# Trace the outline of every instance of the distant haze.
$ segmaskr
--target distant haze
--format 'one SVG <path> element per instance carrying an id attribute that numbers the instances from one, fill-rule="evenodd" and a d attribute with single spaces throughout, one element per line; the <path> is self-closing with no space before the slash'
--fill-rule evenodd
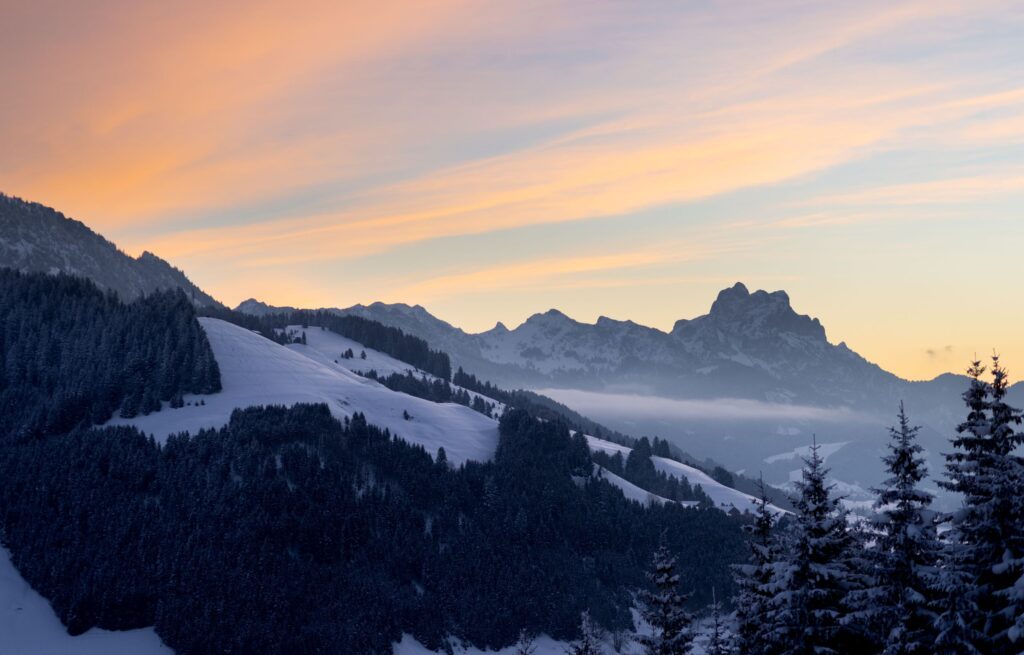
<path id="1" fill-rule="evenodd" d="M 745 399 L 724 398 L 704 400 L 687 400 L 627 394 L 606 393 L 567 389 L 543 389 L 537 391 L 557 400 L 588 416 L 615 417 L 626 420 L 632 420 L 639 416 L 645 416 L 653 420 L 670 421 L 752 421 L 762 423 L 769 422 L 806 421 L 848 423 L 868 420 L 865 415 L 843 408 L 826 408 L 765 402 Z"/>

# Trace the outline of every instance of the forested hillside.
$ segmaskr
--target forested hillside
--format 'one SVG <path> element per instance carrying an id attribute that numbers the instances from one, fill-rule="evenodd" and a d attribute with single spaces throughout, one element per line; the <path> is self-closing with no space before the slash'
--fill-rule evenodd
<path id="1" fill-rule="evenodd" d="M 162 447 L 130 428 L 81 430 L 7 447 L 0 462 L 0 520 L 15 563 L 34 587 L 50 598 L 62 619 L 77 633 L 93 625 L 119 629 L 155 624 L 159 635 L 181 655 L 216 652 L 385 652 L 405 631 L 435 649 L 448 634 L 492 649 L 513 643 L 521 629 L 567 639 L 577 636 L 580 612 L 588 608 L 597 622 L 611 629 L 630 627 L 634 591 L 645 586 L 644 572 L 661 534 L 681 560 L 682 585 L 697 592 L 696 607 L 715 589 L 726 595 L 731 587 L 727 566 L 743 558 L 740 524 L 717 510 L 688 509 L 672 504 L 647 508 L 626 500 L 616 487 L 588 475 L 592 465 L 586 442 L 561 423 L 539 421 L 522 411 L 510 411 L 502 418 L 500 443 L 494 462 L 452 469 L 442 460 L 366 424 L 360 415 L 342 425 L 322 406 L 301 405 L 290 408 L 257 408 L 236 412 L 226 429 L 172 438 Z"/>
<path id="2" fill-rule="evenodd" d="M 99 290 L 91 281 L 62 275 L 27 274 L 5 269 L 0 270 L 0 397 L 0 440 L 66 432 L 76 426 L 103 423 L 117 411 L 126 416 L 160 410 L 162 400 L 175 402 L 185 393 L 210 393 L 220 389 L 219 369 L 203 332 L 196 320 L 193 305 L 181 291 L 162 291 L 127 304 L 112 293 Z"/>

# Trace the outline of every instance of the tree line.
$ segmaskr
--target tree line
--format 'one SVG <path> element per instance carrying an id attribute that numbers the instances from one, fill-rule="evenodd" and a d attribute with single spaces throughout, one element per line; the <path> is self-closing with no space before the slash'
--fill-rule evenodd
<path id="1" fill-rule="evenodd" d="M 403 373 L 395 372 L 388 375 L 381 375 L 372 369 L 359 374 L 379 382 L 390 389 L 437 403 L 456 403 L 470 408 L 479 413 L 491 418 L 496 418 L 496 404 L 479 395 L 453 385 L 446 380 L 439 378 L 428 378 L 424 373 L 417 377 L 411 370 Z"/>

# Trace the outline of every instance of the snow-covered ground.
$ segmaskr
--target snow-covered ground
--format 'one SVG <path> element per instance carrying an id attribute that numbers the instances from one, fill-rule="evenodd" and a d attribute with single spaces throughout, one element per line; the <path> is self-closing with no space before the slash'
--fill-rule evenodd
<path id="1" fill-rule="evenodd" d="M 143 655 L 173 655 L 173 651 L 165 647 L 152 629 L 117 632 L 94 629 L 75 637 L 69 636 L 48 602 L 31 588 L 14 567 L 7 550 L 0 547 L 0 655 L 103 655 L 120 654 Z"/>
<path id="2" fill-rule="evenodd" d="M 220 368 L 223 391 L 205 396 L 186 396 L 187 406 L 177 409 L 165 408 L 159 412 L 130 419 L 114 418 L 107 425 L 133 425 L 162 441 L 172 434 L 186 431 L 194 433 L 203 428 L 216 428 L 226 425 L 233 409 L 273 404 L 290 406 L 299 403 L 326 403 L 333 414 L 340 418 L 362 411 L 370 423 L 389 430 L 409 442 L 422 445 L 432 454 L 444 446 L 449 461 L 456 465 L 468 460 L 486 461 L 494 455 L 498 440 L 497 422 L 461 405 L 450 403 L 440 404 L 396 392 L 338 366 L 328 365 L 231 323 L 211 318 L 199 318 Z M 411 420 L 404 419 L 404 411 L 411 415 Z M 201 399 L 205 405 L 195 405 Z"/>
<path id="3" fill-rule="evenodd" d="M 627 499 L 637 501 L 644 505 L 648 505 L 656 503 L 675 502 L 685 506 L 694 506 L 698 504 L 696 501 L 673 501 L 647 491 L 643 489 L 603 467 L 599 465 L 595 464 L 595 474 L 621 490 Z"/>
<path id="4" fill-rule="evenodd" d="M 394 358 L 387 354 L 364 346 L 360 343 L 329 330 L 314 326 L 305 328 L 296 325 L 286 328 L 287 332 L 296 336 L 306 333 L 306 346 L 299 344 L 293 344 L 288 347 L 319 362 L 333 367 L 338 366 L 357 373 L 367 372 L 373 370 L 383 376 L 411 371 L 418 376 L 423 375 L 422 371 L 407 363 Z M 354 352 L 353 359 L 343 359 L 342 354 L 350 349 Z M 366 359 L 360 358 L 362 352 L 366 352 Z"/>
<path id="5" fill-rule="evenodd" d="M 404 374 L 411 371 L 417 378 L 425 376 L 432 381 L 439 378 L 387 354 L 364 346 L 360 343 L 328 330 L 315 326 L 304 328 L 296 325 L 285 328 L 289 333 L 297 336 L 306 333 L 306 344 L 291 344 L 287 347 L 330 368 L 340 368 L 362 375 L 372 370 L 383 377 L 396 373 Z M 500 416 L 504 410 L 503 404 L 491 398 L 467 389 L 471 397 L 478 396 L 495 405 L 495 415 Z M 349 349 L 353 350 L 354 358 L 346 359 L 340 356 Z M 451 385 L 454 390 L 462 389 L 456 385 Z M 360 355 L 365 352 L 366 356 L 365 361 Z"/>
<path id="6" fill-rule="evenodd" d="M 754 497 L 721 484 L 702 471 L 674 460 L 655 456 L 651 458 L 656 469 L 664 472 L 668 475 L 687 480 L 691 486 L 699 485 L 702 489 L 718 507 L 728 510 L 734 507 L 742 512 L 752 511 L 756 501 Z M 613 455 L 617 452 L 622 454 L 625 459 L 631 453 L 631 448 L 587 435 L 587 439 L 590 449 L 594 451 L 601 451 Z M 785 513 L 785 511 L 774 506 L 770 506 L 775 513 Z"/>

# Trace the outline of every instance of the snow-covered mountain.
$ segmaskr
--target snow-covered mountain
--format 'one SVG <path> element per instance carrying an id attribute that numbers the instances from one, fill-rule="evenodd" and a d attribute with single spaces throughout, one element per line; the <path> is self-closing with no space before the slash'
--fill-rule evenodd
<path id="1" fill-rule="evenodd" d="M 470 334 L 437 318 L 420 306 L 376 303 L 332 310 L 378 321 L 420 337 L 452 356 L 454 364 L 504 386 L 556 387 L 602 391 L 610 390 L 680 398 L 747 398 L 762 401 L 834 406 L 871 407 L 910 384 L 864 359 L 843 343 L 831 344 L 819 320 L 794 312 L 786 292 L 749 291 L 741 282 L 720 292 L 707 315 L 678 321 L 670 332 L 601 316 L 594 324 L 579 322 L 554 309 L 534 315 L 511 331 L 500 323 L 486 332 Z M 258 315 L 288 310 L 249 300 L 237 310 Z"/>
<path id="2" fill-rule="evenodd" d="M 166 289 L 182 289 L 198 306 L 214 306 L 220 304 L 192 283 L 183 273 L 152 253 L 144 252 L 137 258 L 132 258 L 85 225 L 43 205 L 0 194 L 0 266 L 30 272 L 65 273 L 90 279 L 102 288 L 112 290 L 127 301 L 155 291 Z"/>

